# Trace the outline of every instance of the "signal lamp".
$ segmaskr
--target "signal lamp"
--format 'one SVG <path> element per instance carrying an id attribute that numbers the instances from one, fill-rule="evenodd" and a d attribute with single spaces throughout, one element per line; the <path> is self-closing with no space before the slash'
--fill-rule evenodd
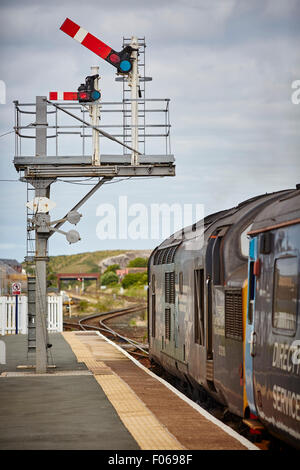
<path id="1" fill-rule="evenodd" d="M 130 46 L 126 46 L 121 52 L 116 52 L 112 50 L 112 51 L 105 60 L 112 64 L 112 65 L 116 67 L 119 73 L 128 73 L 131 71 L 132 67 L 132 61 L 131 54 L 133 50 L 134 49 Z"/>
<path id="2" fill-rule="evenodd" d="M 85 80 L 85 84 L 81 84 L 78 89 L 78 101 L 81 102 L 91 102 L 96 101 L 101 98 L 101 93 L 97 90 L 95 89 L 94 82 L 95 78 L 98 78 L 98 74 L 90 76 L 87 76 Z"/>
<path id="3" fill-rule="evenodd" d="M 120 63 L 119 69 L 120 67 L 121 72 L 126 72 L 126 73 L 130 71 L 132 67 L 132 65 L 130 61 L 128 60 L 122 60 Z"/>
<path id="4" fill-rule="evenodd" d="M 120 62 L 120 58 L 118 54 L 114 53 L 112 53 L 109 57 L 110 62 L 114 64 L 118 64 Z"/>

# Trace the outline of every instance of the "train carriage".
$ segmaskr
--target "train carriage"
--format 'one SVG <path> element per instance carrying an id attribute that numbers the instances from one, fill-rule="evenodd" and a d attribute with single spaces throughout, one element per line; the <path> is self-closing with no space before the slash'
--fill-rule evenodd
<path id="1" fill-rule="evenodd" d="M 277 199 L 274 203 L 264 209 L 257 217 L 249 234 L 251 236 L 249 262 L 249 288 L 246 345 L 246 386 L 251 410 L 271 432 L 290 443 L 300 447 L 300 333 L 299 310 L 300 228 L 300 195 L 298 190 Z"/>
<path id="2" fill-rule="evenodd" d="M 197 223 L 174 234 L 155 249 L 149 260 L 149 276 L 148 321 L 150 358 L 191 388 L 195 398 L 202 393 L 203 389 L 228 408 L 229 411 L 241 417 L 248 417 L 251 411 L 257 414 L 255 406 L 249 405 L 246 387 L 245 382 L 245 361 L 248 351 L 245 347 L 247 306 L 250 302 L 248 298 L 248 276 L 249 232 L 253 231 L 260 214 L 279 199 L 292 196 L 296 191 L 289 190 L 260 196 L 247 200 L 235 207 L 206 217 Z"/>

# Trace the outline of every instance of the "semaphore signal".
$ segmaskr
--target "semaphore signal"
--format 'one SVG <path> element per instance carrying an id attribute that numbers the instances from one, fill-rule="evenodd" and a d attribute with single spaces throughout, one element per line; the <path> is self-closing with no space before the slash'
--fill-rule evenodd
<path id="1" fill-rule="evenodd" d="M 101 94 L 99 90 L 95 88 L 95 80 L 99 79 L 99 74 L 94 74 L 96 75 L 87 76 L 85 80 L 85 84 L 81 84 L 78 88 L 78 92 L 60 92 L 62 91 L 49 92 L 49 100 L 58 101 L 73 101 L 86 102 L 88 103 L 99 100 L 101 96 Z"/>
<path id="2" fill-rule="evenodd" d="M 132 52 L 134 49 L 130 46 L 126 46 L 121 52 L 117 52 L 102 41 L 68 18 L 66 18 L 60 29 L 71 37 L 103 59 L 112 65 L 117 68 L 118 72 L 122 74 L 128 74 L 132 69 Z"/>
<path id="3" fill-rule="evenodd" d="M 49 100 L 58 101 L 77 101 L 78 99 L 78 92 L 71 92 L 55 91 L 51 91 L 53 92 L 49 92 Z"/>
<path id="4" fill-rule="evenodd" d="M 47 329 L 44 317 L 47 306 L 47 281 L 48 239 L 56 232 L 65 235 L 68 243 L 76 243 L 81 239 L 76 229 L 65 232 L 59 228 L 67 221 L 76 224 L 81 215 L 76 211 L 103 185 L 116 177 L 134 177 L 175 176 L 174 156 L 170 154 L 169 141 L 170 136 L 169 111 L 169 99 L 146 99 L 144 87 L 140 88 L 140 82 L 150 81 L 150 77 L 140 76 L 138 67 L 145 67 L 145 59 L 139 65 L 138 56 L 145 57 L 145 47 L 144 38 L 133 36 L 129 39 L 123 38 L 123 49 L 118 52 L 67 18 L 60 29 L 113 66 L 121 76 L 115 80 L 123 82 L 123 101 L 110 103 L 100 100 L 101 96 L 99 88 L 99 66 L 92 66 L 90 73 L 76 91 L 50 91 L 49 100 L 44 96 L 37 96 L 35 104 L 35 122 L 25 126 L 21 124 L 21 115 L 24 111 L 22 106 L 29 106 L 15 101 L 16 115 L 15 127 L 16 139 L 15 168 L 23 173 L 21 180 L 33 186 L 27 190 L 35 190 L 35 198 L 29 202 L 27 217 L 27 252 L 26 261 L 34 266 L 35 280 L 31 284 L 30 299 L 29 303 L 34 311 L 29 322 L 31 335 L 28 339 L 28 352 L 36 352 L 36 372 L 41 373 L 47 372 L 48 355 L 47 351 L 49 346 Z M 59 177 L 74 178 L 98 178 L 98 182 L 90 190 L 63 218 L 51 222 L 49 212 L 50 187 Z M 100 128 L 100 111 L 104 105 L 122 105 L 122 109 L 104 109 L 105 112 L 122 112 L 123 123 L 103 126 L 116 128 L 121 127 L 122 134 L 111 134 Z M 82 155 L 63 155 L 59 152 L 61 136 L 67 134 L 79 134 L 83 143 Z M 146 137 L 164 137 L 166 141 L 166 153 L 161 155 L 146 155 L 145 148 Z M 122 155 L 102 154 L 100 162 L 99 135 L 119 144 L 125 149 L 130 150 L 130 154 L 124 150 Z M 146 113 L 164 111 L 165 120 L 164 124 L 145 124 Z M 22 154 L 22 138 L 35 138 L 35 156 L 30 156 Z M 58 124 L 59 117 L 63 112 L 80 123 L 76 125 Z M 52 137 L 56 137 L 55 155 L 48 153 L 48 140 Z M 146 103 L 154 102 L 163 101 L 165 106 L 161 109 L 146 107 Z M 92 138 L 92 154 L 85 153 L 85 138 Z M 55 113 L 54 126 L 48 123 L 48 113 Z M 146 133 L 146 128 L 162 128 L 163 132 Z M 140 142 L 144 143 L 144 154 L 139 149 L 139 130 L 141 131 Z M 87 122 L 84 113 L 88 113 L 91 123 Z M 48 130 L 54 128 L 54 133 L 50 136 Z M 69 103 L 58 104 L 54 101 L 65 101 Z M 79 106 L 69 101 L 79 101 Z M 31 130 L 33 135 L 24 134 Z M 115 137 L 124 137 L 122 141 Z M 74 108 L 74 113 L 69 111 Z"/>

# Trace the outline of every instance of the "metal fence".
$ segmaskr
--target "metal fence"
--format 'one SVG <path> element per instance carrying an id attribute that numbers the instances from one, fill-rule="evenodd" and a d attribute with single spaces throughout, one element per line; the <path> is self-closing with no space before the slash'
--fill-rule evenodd
<path id="1" fill-rule="evenodd" d="M 3 335 L 15 334 L 16 332 L 15 297 L 5 296 L 0 296 L 0 334 Z M 48 314 L 47 318 L 48 322 L 48 332 L 63 332 L 63 303 L 61 294 L 56 296 L 48 296 Z M 19 296 L 18 301 L 18 333 L 23 334 L 28 334 L 28 300 L 27 296 Z"/>

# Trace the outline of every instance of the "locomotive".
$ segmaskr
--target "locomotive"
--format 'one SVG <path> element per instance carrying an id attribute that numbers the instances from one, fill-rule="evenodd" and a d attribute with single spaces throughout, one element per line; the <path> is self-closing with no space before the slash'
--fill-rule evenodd
<path id="1" fill-rule="evenodd" d="M 230 209 L 211 214 L 198 222 L 175 233 L 157 247 L 149 257 L 148 320 L 148 330 L 150 359 L 176 378 L 190 387 L 195 398 L 205 391 L 233 414 L 246 419 L 255 418 L 273 435 L 295 447 L 300 448 L 300 325 L 299 314 L 300 220 L 300 184 L 294 189 L 290 189 L 251 198 Z"/>

